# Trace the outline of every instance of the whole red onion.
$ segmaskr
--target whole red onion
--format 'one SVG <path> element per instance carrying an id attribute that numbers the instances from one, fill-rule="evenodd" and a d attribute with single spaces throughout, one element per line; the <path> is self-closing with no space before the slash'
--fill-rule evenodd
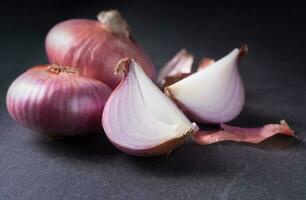
<path id="1" fill-rule="evenodd" d="M 103 11 L 98 14 L 98 20 L 78 19 L 73 19 L 62 22 L 53 27 L 48 34 L 46 40 L 46 50 L 48 58 L 51 63 L 76 67 L 80 68 L 80 74 L 97 79 L 105 83 L 114 89 L 119 83 L 122 77 L 114 75 L 114 67 L 119 60 L 124 57 L 130 57 L 137 61 L 143 68 L 143 69 L 148 76 L 153 79 L 155 78 L 155 69 L 150 59 L 140 46 L 138 46 L 131 36 L 128 25 L 117 10 L 111 10 L 109 11 Z"/>
<path id="2" fill-rule="evenodd" d="M 80 135 L 94 132 L 102 129 L 101 124 L 101 118 L 104 105 L 112 90 L 108 86 L 97 80 L 80 76 L 77 70 L 78 69 L 55 65 L 44 65 L 31 68 L 17 78 L 11 85 L 7 93 L 6 101 L 8 112 L 13 119 L 24 126 L 40 131 L 52 136 L 63 135 Z"/>

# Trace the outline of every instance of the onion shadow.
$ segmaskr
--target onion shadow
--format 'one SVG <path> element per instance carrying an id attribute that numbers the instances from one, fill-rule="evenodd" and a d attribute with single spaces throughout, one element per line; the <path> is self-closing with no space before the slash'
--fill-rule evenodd
<path id="1" fill-rule="evenodd" d="M 209 146 L 201 146 L 194 143 L 190 141 L 191 142 L 187 142 L 180 147 L 176 149 L 168 156 L 164 155 L 156 157 L 132 157 L 128 161 L 135 165 L 139 169 L 153 174 L 160 177 L 167 176 L 173 177 L 203 175 L 207 174 L 212 175 L 216 175 L 220 176 L 225 172 L 227 167 L 227 163 L 222 163 L 222 149 Z"/>
<path id="2" fill-rule="evenodd" d="M 99 162 L 104 159 L 110 159 L 115 157 L 119 152 L 108 140 L 104 133 L 95 133 L 97 134 L 92 134 L 81 136 L 74 136 L 59 138 L 46 137 L 45 135 L 40 135 L 36 137 L 35 144 L 40 151 L 44 152 L 53 156 L 56 155 L 56 156 L 77 158 L 77 159 L 95 162 Z"/>
<path id="3" fill-rule="evenodd" d="M 187 142 L 177 149 L 175 149 L 171 155 L 149 158 L 135 157 L 131 157 L 130 161 L 136 166 L 142 170 L 144 170 L 158 176 L 170 176 L 174 177 L 179 176 L 190 176 L 208 174 L 212 175 L 215 174 L 219 176 L 225 175 L 226 171 L 230 170 L 234 170 L 244 161 L 239 158 L 244 156 L 245 153 L 243 148 L 250 147 L 263 151 L 275 151 L 284 150 L 298 146 L 302 143 L 297 137 L 292 137 L 278 134 L 258 144 L 240 143 L 227 141 L 205 146 L 198 145 L 192 142 Z M 228 124 L 247 127 L 260 127 L 269 123 L 276 123 L 280 120 L 275 117 L 254 113 L 247 109 L 244 109 L 240 116 L 230 123 Z M 239 159 L 231 160 L 224 159 L 225 154 L 229 154 L 231 151 L 241 153 L 241 155 L 234 155 Z M 215 125 L 210 126 L 204 125 L 200 125 L 200 128 L 207 130 L 213 130 L 219 127 Z"/>

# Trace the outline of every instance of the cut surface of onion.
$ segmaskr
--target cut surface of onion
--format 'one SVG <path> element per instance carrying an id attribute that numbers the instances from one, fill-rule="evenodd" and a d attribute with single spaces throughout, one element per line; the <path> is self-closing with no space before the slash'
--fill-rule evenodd
<path id="1" fill-rule="evenodd" d="M 192 68 L 192 66 L 194 59 L 193 55 L 189 53 L 186 49 L 182 49 L 169 61 L 166 64 L 160 71 L 160 72 L 158 76 L 157 82 L 160 88 L 163 88 L 181 79 L 190 75 Z"/>
<path id="2" fill-rule="evenodd" d="M 139 65 L 132 59 L 127 58 L 119 61 L 115 69 L 115 73 L 124 73 L 124 78 L 117 88 L 112 93 L 105 106 L 102 118 L 103 127 L 107 136 L 114 145 L 121 150 L 131 155 L 144 156 L 151 156 L 164 154 L 168 154 L 177 146 L 183 143 L 185 139 L 192 135 L 198 128 L 195 124 L 190 122 L 186 117 L 168 97 L 162 93 L 146 75 Z"/>
<path id="3" fill-rule="evenodd" d="M 247 49 L 245 45 L 239 49 L 235 49 L 226 56 L 216 62 L 211 64 L 203 69 L 165 88 L 165 93 L 173 99 L 185 112 L 189 117 L 199 122 L 206 123 L 222 123 L 230 121 L 236 117 L 241 111 L 244 105 L 245 99 L 245 93 L 243 83 L 237 68 L 238 62 L 241 56 L 246 53 Z"/>
<path id="4" fill-rule="evenodd" d="M 244 128 L 232 126 L 224 124 L 221 124 L 221 130 L 213 131 L 200 131 L 193 135 L 192 139 L 197 143 L 202 145 L 206 145 L 219 142 L 226 141 L 234 141 L 238 142 L 255 143 L 253 144 L 259 143 L 277 134 L 282 134 L 290 136 L 294 136 L 294 132 L 283 119 L 279 124 L 270 124 L 266 125 L 261 128 Z"/>

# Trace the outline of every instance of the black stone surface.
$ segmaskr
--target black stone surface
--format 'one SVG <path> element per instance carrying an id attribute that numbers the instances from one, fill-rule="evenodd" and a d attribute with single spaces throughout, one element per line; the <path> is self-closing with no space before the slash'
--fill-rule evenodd
<path id="1" fill-rule="evenodd" d="M 1 69 L 0 78 L 1 87 L 0 94 L 0 200 L 30 199 L 176 199 L 306 199 L 306 150 L 305 146 L 306 134 L 306 113 L 305 12 L 302 5 L 291 4 L 244 4 L 198 3 L 189 1 L 172 3 L 163 1 L 98 1 L 68 2 L 64 3 L 52 1 L 30 2 L 23 3 L 12 1 L 0 4 L 0 65 Z M 111 145 L 102 133 L 87 137 L 72 138 L 64 141 L 56 141 L 20 126 L 10 119 L 5 108 L 5 94 L 10 83 L 21 73 L 31 66 L 47 62 L 44 50 L 44 39 L 48 30 L 56 23 L 69 18 L 94 18 L 98 11 L 111 8 L 118 8 L 128 21 L 137 39 L 151 56 L 157 67 L 161 66 L 180 49 L 185 47 L 195 55 L 198 61 L 203 56 L 219 58 L 242 43 L 247 43 L 250 49 L 249 56 L 244 59 L 240 67 L 241 74 L 245 82 L 247 93 L 247 102 L 243 111 L 231 124 L 245 126 L 257 126 L 285 119 L 296 132 L 299 140 L 282 136 L 276 136 L 259 145 L 251 145 L 227 142 L 203 147 L 189 142 L 173 152 L 170 157 L 143 158 L 131 157 L 120 152 Z"/>

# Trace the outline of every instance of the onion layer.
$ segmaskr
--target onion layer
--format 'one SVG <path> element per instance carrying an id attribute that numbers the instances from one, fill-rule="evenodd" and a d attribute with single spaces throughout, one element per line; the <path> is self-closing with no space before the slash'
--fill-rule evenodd
<path id="1" fill-rule="evenodd" d="M 146 75 L 138 64 L 134 60 L 128 59 L 122 59 L 118 64 L 116 68 L 116 73 L 124 74 L 124 78 L 120 84 L 113 92 L 107 102 L 103 113 L 102 120 L 103 127 L 107 136 L 113 144 L 121 150 L 129 154 L 139 156 L 152 156 L 164 154 L 168 154 L 176 147 L 184 142 L 184 140 L 198 130 L 197 126 L 189 121 L 184 115 L 168 97 L 162 93 Z"/>
<path id="2" fill-rule="evenodd" d="M 154 79 L 155 77 L 155 69 L 150 59 L 147 55 L 131 36 L 126 22 L 117 10 L 101 11 L 98 16 L 99 21 L 83 19 L 73 19 L 62 22 L 53 27 L 49 32 L 46 38 L 46 51 L 50 63 L 56 63 L 60 65 L 64 65 L 81 68 L 80 73 L 83 75 L 97 79 L 114 88 L 118 85 L 122 77 L 113 75 L 114 67 L 119 60 L 124 57 L 130 57 L 139 62 L 148 76 Z"/>
<path id="3" fill-rule="evenodd" d="M 17 78 L 11 85 L 7 93 L 6 102 L 8 111 L 11 117 L 19 123 L 29 128 L 43 132 L 51 136 L 57 136 L 61 135 L 65 136 L 86 134 L 98 131 L 102 129 L 100 122 L 104 105 L 111 92 L 109 87 L 101 82 L 96 80 L 79 76 L 78 71 L 72 68 L 55 65 L 43 65 L 31 68 Z"/>
<path id="4" fill-rule="evenodd" d="M 241 111 L 244 105 L 245 99 L 245 93 L 243 83 L 237 68 L 238 62 L 241 56 L 246 53 L 246 45 L 240 49 L 235 49 L 229 54 L 223 58 L 199 71 L 165 88 L 165 93 L 171 97 L 185 112 L 190 118 L 203 123 L 221 123 L 230 121 L 236 117 Z"/>

